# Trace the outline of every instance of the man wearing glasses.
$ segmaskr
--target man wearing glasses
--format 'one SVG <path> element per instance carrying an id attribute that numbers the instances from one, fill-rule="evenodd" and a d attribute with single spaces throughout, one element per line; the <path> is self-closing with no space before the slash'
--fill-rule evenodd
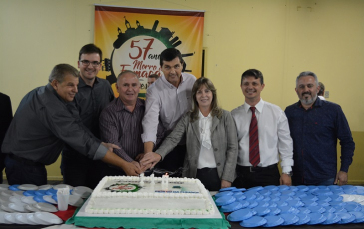
<path id="1" fill-rule="evenodd" d="M 101 68 L 102 52 L 98 47 L 93 44 L 87 44 L 81 48 L 79 54 L 78 67 L 80 70 L 80 75 L 78 87 L 78 92 L 75 97 L 75 101 L 79 111 L 80 117 L 84 125 L 95 137 L 100 138 L 99 123 L 100 114 L 104 107 L 115 98 L 109 82 L 104 79 L 97 78 L 97 74 Z M 74 186 L 86 186 L 92 188 L 96 186 L 101 179 L 101 171 L 107 165 L 99 160 L 95 161 L 77 152 L 66 144 L 62 154 L 62 163 L 61 168 L 64 180 L 64 183 Z"/>

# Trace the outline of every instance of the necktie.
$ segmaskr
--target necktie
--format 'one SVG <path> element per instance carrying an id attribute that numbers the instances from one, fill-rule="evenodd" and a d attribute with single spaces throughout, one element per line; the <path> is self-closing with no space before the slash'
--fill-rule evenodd
<path id="1" fill-rule="evenodd" d="M 255 113 L 255 107 L 250 107 L 250 108 L 252 112 L 252 116 L 250 125 L 249 130 L 249 162 L 255 167 L 260 163 L 259 147 L 258 130 L 257 121 Z"/>

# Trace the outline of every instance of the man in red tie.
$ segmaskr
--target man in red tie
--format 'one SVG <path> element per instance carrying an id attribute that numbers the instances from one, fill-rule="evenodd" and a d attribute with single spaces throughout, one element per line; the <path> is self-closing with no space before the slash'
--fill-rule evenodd
<path id="1" fill-rule="evenodd" d="M 239 144 L 239 151 L 236 171 L 238 176 L 232 185 L 241 188 L 248 188 L 257 186 L 278 185 L 291 185 L 291 177 L 293 162 L 293 143 L 291 138 L 287 119 L 285 113 L 276 105 L 266 102 L 261 99 L 260 94 L 264 87 L 263 75 L 259 70 L 253 69 L 249 69 L 242 74 L 241 81 L 241 88 L 245 98 L 245 103 L 231 112 L 236 124 Z M 281 176 L 277 165 L 279 161 L 282 169 L 282 174 Z"/>

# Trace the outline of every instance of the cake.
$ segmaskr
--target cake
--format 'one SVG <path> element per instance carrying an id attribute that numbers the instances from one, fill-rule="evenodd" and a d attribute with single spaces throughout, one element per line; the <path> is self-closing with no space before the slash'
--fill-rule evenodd
<path id="1" fill-rule="evenodd" d="M 86 212 L 92 214 L 143 214 L 166 215 L 210 215 L 214 213 L 214 207 L 209 193 L 199 179 L 185 178 L 171 178 L 165 175 L 162 177 L 156 177 L 152 176 L 148 177 L 116 176 L 107 176 L 102 179 L 92 193 L 85 209 Z"/>

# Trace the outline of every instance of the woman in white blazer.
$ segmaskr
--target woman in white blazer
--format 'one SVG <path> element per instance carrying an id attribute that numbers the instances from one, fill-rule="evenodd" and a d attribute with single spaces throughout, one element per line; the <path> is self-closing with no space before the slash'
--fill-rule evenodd
<path id="1" fill-rule="evenodd" d="M 174 129 L 163 142 L 161 146 L 156 151 L 145 154 L 141 162 L 144 166 L 152 162 L 153 166 L 162 159 L 178 144 L 182 137 L 186 134 L 186 140 L 187 150 L 184 162 L 183 177 L 198 178 L 205 186 L 209 191 L 216 191 L 222 188 L 230 187 L 234 179 L 238 150 L 238 145 L 236 127 L 229 111 L 221 109 L 218 105 L 217 100 L 216 90 L 213 84 L 209 79 L 203 77 L 196 80 L 192 90 L 193 102 L 192 110 L 182 117 Z"/>

